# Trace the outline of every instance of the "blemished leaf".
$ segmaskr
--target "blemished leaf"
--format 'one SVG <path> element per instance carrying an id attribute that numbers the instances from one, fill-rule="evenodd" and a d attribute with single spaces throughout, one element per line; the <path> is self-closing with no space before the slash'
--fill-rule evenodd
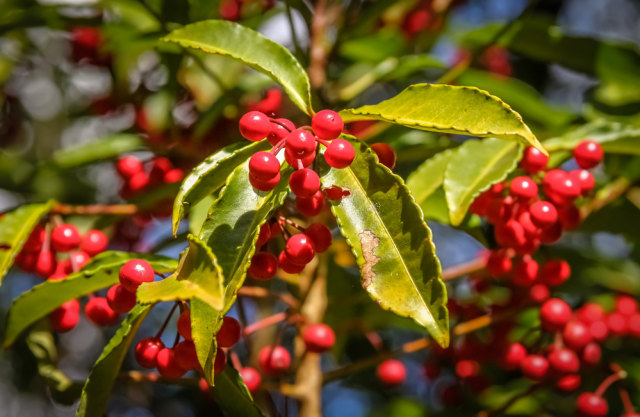
<path id="1" fill-rule="evenodd" d="M 536 147 L 547 153 L 535 136 L 523 121 L 521 116 L 500 99 L 478 88 L 435 84 L 416 84 L 409 87 L 397 95 L 376 105 L 369 105 L 354 109 L 342 110 L 340 114 L 345 122 L 360 120 L 379 120 L 397 124 L 412 128 L 437 132 L 497 138 L 516 141 Z"/>
<path id="2" fill-rule="evenodd" d="M 46 202 L 48 203 L 25 205 L 4 214 L 0 219 L 0 285 L 3 278 L 13 263 L 14 259 L 18 254 L 34 228 L 39 222 L 42 216 L 46 214 L 51 208 L 53 201 Z"/>
<path id="3" fill-rule="evenodd" d="M 88 417 L 104 415 L 110 394 L 130 345 L 138 329 L 150 310 L 151 306 L 136 305 L 128 314 L 126 318 L 104 349 L 102 353 L 94 365 L 84 386 L 77 411 L 75 417 Z"/>
<path id="4" fill-rule="evenodd" d="M 56 151 L 53 155 L 53 162 L 59 167 L 65 169 L 73 168 L 116 157 L 123 153 L 144 149 L 143 141 L 138 135 L 121 133 L 113 135 L 81 145 Z"/>
<path id="5" fill-rule="evenodd" d="M 198 49 L 208 53 L 221 54 L 240 61 L 253 68 L 265 74 L 283 86 L 285 91 L 293 102 L 304 112 L 309 115 L 313 113 L 311 100 L 309 79 L 303 67 L 287 49 L 277 43 L 272 41 L 255 31 L 242 25 L 233 22 L 221 20 L 207 20 L 188 25 L 173 31 L 161 39 L 162 41 L 176 43 L 184 47 Z"/>
<path id="6" fill-rule="evenodd" d="M 248 144 L 244 142 L 233 144 L 222 149 L 207 158 L 201 163 L 193 169 L 190 173 L 183 181 L 174 202 L 172 223 L 174 236 L 176 234 L 180 222 L 184 216 L 185 209 L 194 205 L 207 196 L 212 194 L 223 185 L 232 171 L 239 165 L 244 162 L 256 152 L 269 149 L 270 145 L 267 141 Z"/>
<path id="7" fill-rule="evenodd" d="M 454 149 L 449 149 L 441 152 L 428 159 L 409 175 L 406 184 L 415 199 L 417 204 L 421 206 L 443 183 L 446 169 L 450 159 L 456 150 Z"/>
<path id="8" fill-rule="evenodd" d="M 212 387 L 211 391 L 216 402 L 220 407 L 226 416 L 231 417 L 239 416 L 248 417 L 263 417 L 265 416 L 253 400 L 248 390 L 238 372 L 228 365 L 223 372 L 216 376 L 216 386 Z"/>
<path id="9" fill-rule="evenodd" d="M 545 141 L 545 147 L 550 151 L 571 150 L 583 140 L 593 140 L 601 144 L 603 150 L 607 153 L 615 153 L 635 155 L 640 155 L 640 130 L 636 127 L 614 122 L 610 122 L 602 120 L 597 120 L 593 122 L 579 127 L 559 137 L 549 139 Z"/>
<path id="10" fill-rule="evenodd" d="M 456 149 L 450 160 L 445 173 L 444 186 L 451 224 L 460 225 L 475 197 L 495 183 L 502 181 L 511 171 L 515 169 L 522 153 L 523 148 L 521 144 L 503 141 L 493 138 L 482 140 L 468 140 Z"/>
<path id="11" fill-rule="evenodd" d="M 119 268 L 128 260 L 138 258 L 147 260 L 152 266 L 156 273 L 165 273 L 175 270 L 177 266 L 176 260 L 162 256 L 110 251 L 97 255 L 81 270 L 69 275 L 66 279 L 58 281 L 46 281 L 23 293 L 15 299 L 8 313 L 5 335 L 4 346 L 12 344 L 18 336 L 29 326 L 45 316 L 65 302 L 91 293 L 118 283 Z"/>
<path id="12" fill-rule="evenodd" d="M 331 169 L 321 178 L 325 186 L 337 185 L 349 189 L 350 195 L 332 205 L 332 211 L 344 236 L 356 257 L 361 273 L 361 285 L 380 306 L 401 316 L 411 318 L 426 329 L 441 346 L 448 346 L 449 338 L 446 288 L 440 278 L 441 270 L 435 251 L 430 230 L 423 220 L 422 213 L 402 179 L 378 162 L 374 153 L 363 142 L 351 141 L 356 151 L 356 157 L 350 167 L 343 169 Z"/>

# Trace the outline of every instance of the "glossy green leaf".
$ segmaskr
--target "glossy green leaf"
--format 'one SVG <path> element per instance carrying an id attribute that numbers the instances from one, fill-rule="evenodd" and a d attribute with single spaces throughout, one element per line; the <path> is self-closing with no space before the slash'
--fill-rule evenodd
<path id="1" fill-rule="evenodd" d="M 586 139 L 593 140 L 601 144 L 604 151 L 608 153 L 618 153 L 625 154 L 640 155 L 640 130 L 636 127 L 602 120 L 598 120 L 593 122 L 579 127 L 569 132 L 562 136 L 549 139 L 545 141 L 545 147 L 551 151 L 567 150 L 569 151 L 582 141 Z"/>
<path id="2" fill-rule="evenodd" d="M 207 158 L 192 170 L 189 175 L 185 178 L 174 201 L 174 205 L 172 223 L 174 236 L 176 234 L 180 222 L 184 216 L 185 209 L 194 205 L 207 196 L 212 194 L 224 184 L 230 174 L 236 167 L 250 158 L 250 156 L 259 151 L 263 151 L 270 148 L 268 141 L 255 142 L 248 145 L 244 142 L 233 144 L 222 149 Z"/>
<path id="3" fill-rule="evenodd" d="M 15 299 L 8 313 L 7 324 L 5 334 L 4 346 L 8 346 L 14 342 L 17 336 L 33 323 L 44 317 L 63 303 L 115 284 L 119 282 L 118 274 L 121 266 L 130 259 L 139 258 L 147 260 L 157 273 L 165 273 L 175 270 L 177 266 L 177 260 L 161 256 L 112 251 L 100 254 L 95 257 L 81 270 L 68 276 L 65 280 L 44 282 L 23 293 Z"/>
<path id="4" fill-rule="evenodd" d="M 422 213 L 402 179 L 378 162 L 375 155 L 363 142 L 351 141 L 356 150 L 356 158 L 349 168 L 341 169 L 331 169 L 321 177 L 325 186 L 338 185 L 351 191 L 349 196 L 332 205 L 332 211 L 343 235 L 352 249 L 360 268 L 362 285 L 380 306 L 401 316 L 412 318 L 429 332 L 439 344 L 445 346 L 449 344 L 448 316 L 446 305 L 446 288 L 440 278 L 441 268 L 437 259 L 430 229 L 424 224 Z"/>
<path id="5" fill-rule="evenodd" d="M 220 311 L 216 309 L 200 298 L 196 297 L 191 300 L 191 310 L 190 315 L 193 341 L 195 346 L 198 359 L 203 369 L 203 375 L 208 383 L 213 386 L 214 385 L 214 363 L 217 351 L 215 335 L 219 329 L 222 323 Z M 215 378 L 217 384 L 218 377 Z"/>
<path id="6" fill-rule="evenodd" d="M 468 140 L 458 147 L 450 160 L 445 173 L 444 188 L 449 209 L 450 220 L 452 225 L 460 225 L 475 197 L 495 183 L 502 181 L 517 165 L 523 149 L 522 145 L 515 143 L 502 141 L 494 138 L 482 140 Z"/>
<path id="7" fill-rule="evenodd" d="M 94 365 L 84 386 L 77 411 L 75 417 L 91 417 L 104 415 L 110 395 L 112 389 L 130 345 L 138 329 L 152 307 L 137 305 L 131 310 L 122 324 L 111 339 Z"/>
<path id="8" fill-rule="evenodd" d="M 422 130 L 485 137 L 496 137 L 502 139 L 512 140 L 537 147 L 546 152 L 535 136 L 522 120 L 521 116 L 500 99 L 474 87 L 467 87 L 433 84 L 416 84 L 409 87 L 396 96 L 375 105 L 369 105 L 354 109 L 343 110 L 340 113 L 345 122 L 360 120 L 380 120 Z"/>
<path id="9" fill-rule="evenodd" d="M 14 210 L 4 214 L 0 219 L 0 282 L 11 266 L 15 258 L 18 254 L 34 228 L 39 222 L 43 215 L 49 212 L 53 203 L 54 202 L 50 201 L 46 203 L 26 205 L 19 207 Z"/>
<path id="10" fill-rule="evenodd" d="M 216 376 L 216 386 L 211 389 L 213 395 L 216 402 L 224 412 L 225 416 L 230 417 L 242 416 L 243 417 L 263 417 L 265 416 L 255 403 L 237 371 L 228 365 L 223 372 Z"/>
<path id="11" fill-rule="evenodd" d="M 72 168 L 89 164 L 106 159 L 111 159 L 116 157 L 123 153 L 144 149 L 143 141 L 138 135 L 122 133 L 113 135 L 81 145 L 56 151 L 53 155 L 53 162 L 61 168 L 65 169 Z"/>
<path id="12" fill-rule="evenodd" d="M 294 103 L 307 114 L 313 114 L 311 102 L 309 79 L 304 69 L 291 53 L 284 47 L 270 40 L 253 30 L 237 23 L 221 20 L 207 20 L 188 25 L 173 31 L 161 39 L 166 42 L 176 43 L 184 47 L 193 48 L 209 53 L 221 54 L 240 61 L 253 68 L 267 75 L 283 86 L 285 91 Z"/>
<path id="13" fill-rule="evenodd" d="M 446 169 L 450 159 L 456 150 L 454 149 L 449 149 L 439 153 L 428 159 L 409 175 L 406 183 L 418 205 L 422 205 L 443 183 Z"/>

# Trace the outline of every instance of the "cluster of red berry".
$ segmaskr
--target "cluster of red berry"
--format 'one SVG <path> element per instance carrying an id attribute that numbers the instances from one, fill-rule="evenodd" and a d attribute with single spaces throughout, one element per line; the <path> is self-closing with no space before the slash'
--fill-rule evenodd
<path id="1" fill-rule="evenodd" d="M 125 199 L 127 199 L 149 189 L 162 184 L 168 184 L 178 182 L 182 180 L 184 175 L 182 170 L 178 168 L 174 168 L 170 160 L 163 157 L 155 157 L 148 163 L 149 169 L 145 171 L 145 165 L 141 160 L 134 156 L 126 156 L 119 159 L 116 163 L 116 171 L 124 182 L 119 194 Z"/>
<path id="2" fill-rule="evenodd" d="M 433 5 L 433 0 L 421 0 L 415 5 L 413 9 L 406 14 L 402 23 L 402 28 L 403 32 L 407 38 L 414 38 L 424 31 L 435 32 L 439 30 L 442 26 L 443 20 L 442 15 L 434 10 Z"/>

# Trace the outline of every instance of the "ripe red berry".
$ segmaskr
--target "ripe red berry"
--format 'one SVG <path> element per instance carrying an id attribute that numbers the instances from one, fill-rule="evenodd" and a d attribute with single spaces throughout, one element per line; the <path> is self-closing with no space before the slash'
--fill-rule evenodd
<path id="1" fill-rule="evenodd" d="M 511 270 L 512 266 L 511 260 L 504 251 L 491 251 L 487 261 L 486 270 L 492 275 L 498 277 L 504 275 Z"/>
<path id="2" fill-rule="evenodd" d="M 526 171 L 532 174 L 546 169 L 549 157 L 545 155 L 538 149 L 530 146 L 525 149 L 523 156 L 520 162 L 520 166 Z"/>
<path id="3" fill-rule="evenodd" d="M 548 356 L 548 360 L 551 367 L 554 371 L 560 374 L 577 373 L 580 367 L 580 362 L 578 357 L 575 352 L 569 349 L 564 348 L 562 349 L 554 349 Z"/>
<path id="4" fill-rule="evenodd" d="M 406 377 L 406 369 L 403 363 L 398 360 L 392 359 L 388 359 L 380 364 L 377 368 L 376 374 L 378 378 L 384 385 L 389 386 L 397 386 L 403 383 Z"/>
<path id="5" fill-rule="evenodd" d="M 558 214 L 556 209 L 554 205 L 548 202 L 544 201 L 539 201 L 532 204 L 529 209 L 531 220 L 536 226 L 543 228 L 552 225 L 556 222 L 558 218 Z"/>
<path id="6" fill-rule="evenodd" d="M 559 378 L 556 383 L 556 387 L 561 390 L 566 392 L 575 390 L 580 387 L 581 381 L 581 376 L 576 374 L 572 374 L 568 375 L 565 375 Z"/>
<path id="7" fill-rule="evenodd" d="M 69 258 L 73 270 L 79 270 L 83 268 L 91 259 L 88 253 L 81 251 L 75 251 L 70 253 Z"/>
<path id="8" fill-rule="evenodd" d="M 595 167 L 602 161 L 604 154 L 602 148 L 599 143 L 591 140 L 586 140 L 581 142 L 574 148 L 573 155 L 578 165 L 584 169 L 589 169 Z"/>
<path id="9" fill-rule="evenodd" d="M 295 126 L 292 122 L 287 119 L 279 118 L 271 122 L 271 130 L 267 137 L 268 141 L 272 146 L 276 146 L 282 139 L 285 139 L 288 134 L 295 130 Z"/>
<path id="10" fill-rule="evenodd" d="M 328 326 L 324 324 L 311 324 L 303 332 L 302 336 L 307 351 L 317 353 L 323 353 L 331 349 L 335 343 L 335 335 L 332 329 Z"/>
<path id="11" fill-rule="evenodd" d="M 279 174 L 280 170 L 280 162 L 272 153 L 260 151 L 252 155 L 249 161 L 249 171 L 251 176 L 260 181 L 267 181 L 271 180 Z"/>
<path id="12" fill-rule="evenodd" d="M 315 159 L 316 155 L 315 151 L 303 157 L 296 156 L 296 155 L 287 149 L 285 149 L 285 160 L 289 165 L 295 169 L 307 168 L 307 167 L 311 166 Z"/>
<path id="13" fill-rule="evenodd" d="M 616 311 L 626 316 L 632 316 L 638 312 L 638 303 L 633 297 L 626 295 L 621 295 L 616 298 L 615 305 Z"/>
<path id="14" fill-rule="evenodd" d="M 570 348 L 574 350 L 578 351 L 591 342 L 592 336 L 587 325 L 579 321 L 570 321 L 565 327 L 563 334 L 563 338 L 566 345 Z"/>
<path id="15" fill-rule="evenodd" d="M 608 412 L 608 405 L 605 399 L 593 393 L 588 393 L 588 392 L 580 395 L 577 401 L 577 409 L 580 417 L 605 417 Z"/>
<path id="16" fill-rule="evenodd" d="M 529 200 L 538 195 L 538 187 L 536 183 L 530 178 L 525 176 L 520 176 L 513 179 L 510 184 L 510 191 L 511 195 L 522 200 Z"/>
<path id="17" fill-rule="evenodd" d="M 332 235 L 330 230 L 324 225 L 320 223 L 314 223 L 305 229 L 305 233 L 311 240 L 316 253 L 322 253 L 326 251 L 330 247 L 332 240 Z"/>
<path id="18" fill-rule="evenodd" d="M 130 292 L 135 293 L 140 285 L 144 282 L 154 282 L 154 272 L 151 266 L 147 261 L 140 259 L 133 259 L 126 262 L 121 268 L 119 272 L 119 280 L 121 285 Z"/>
<path id="19" fill-rule="evenodd" d="M 500 364 L 504 369 L 509 370 L 514 370 L 520 368 L 522 362 L 527 355 L 527 350 L 522 344 L 518 343 L 510 343 L 506 348 L 504 352 L 501 356 Z"/>
<path id="20" fill-rule="evenodd" d="M 380 163 L 390 169 L 394 169 L 396 162 L 396 156 L 395 152 L 391 146 L 385 143 L 375 143 L 371 145 L 371 148 L 376 154 Z"/>
<path id="21" fill-rule="evenodd" d="M 577 207 L 572 204 L 562 206 L 558 211 L 558 214 L 560 222 L 564 230 L 573 230 L 577 229 L 581 222 L 581 217 L 580 212 Z"/>
<path id="22" fill-rule="evenodd" d="M 288 259 L 293 263 L 297 265 L 306 265 L 313 259 L 315 252 L 311 239 L 305 233 L 300 233 L 290 237 L 286 243 L 284 251 Z"/>
<path id="23" fill-rule="evenodd" d="M 150 177 L 145 171 L 141 171 L 136 173 L 131 177 L 127 181 L 126 185 L 128 189 L 132 194 L 136 194 L 144 190 L 150 183 Z"/>
<path id="24" fill-rule="evenodd" d="M 312 196 L 320 190 L 320 180 L 318 175 L 315 171 L 305 168 L 304 169 L 300 169 L 291 174 L 289 181 L 289 185 L 293 193 L 297 196 L 308 198 Z"/>
<path id="25" fill-rule="evenodd" d="M 55 272 L 56 266 L 56 258 L 54 253 L 50 250 L 42 249 L 38 255 L 35 269 L 38 274 L 42 277 L 47 277 Z"/>
<path id="26" fill-rule="evenodd" d="M 342 198 L 347 196 L 351 194 L 350 193 L 349 191 L 338 186 L 332 186 L 323 189 L 324 195 L 325 193 L 327 199 L 334 201 L 338 201 L 342 200 Z"/>
<path id="27" fill-rule="evenodd" d="M 335 139 L 328 146 L 324 154 L 324 158 L 328 165 L 334 168 L 340 169 L 348 167 L 353 161 L 355 157 L 355 151 L 352 145 L 348 141 L 341 139 Z"/>
<path id="28" fill-rule="evenodd" d="M 186 310 L 182 311 L 177 321 L 177 329 L 179 334 L 186 340 L 192 340 L 191 328 L 190 311 L 189 309 L 184 309 Z"/>
<path id="29" fill-rule="evenodd" d="M 170 184 L 174 183 L 179 182 L 183 179 L 184 175 L 184 173 L 181 169 L 177 168 L 174 168 L 165 173 L 162 180 L 164 184 Z"/>
<path id="30" fill-rule="evenodd" d="M 316 146 L 316 139 L 310 132 L 304 129 L 296 129 L 286 137 L 286 148 L 291 154 L 297 158 L 302 158 L 315 152 Z"/>
<path id="31" fill-rule="evenodd" d="M 51 243 L 52 249 L 58 252 L 67 252 L 76 248 L 81 243 L 81 237 L 76 227 L 70 224 L 62 224 L 57 226 L 52 230 L 51 237 Z"/>
<path id="32" fill-rule="evenodd" d="M 124 179 L 128 179 L 137 173 L 143 171 L 143 165 L 141 161 L 137 158 L 133 156 L 126 156 L 119 159 L 116 164 L 116 170 L 120 176 Z"/>
<path id="33" fill-rule="evenodd" d="M 242 136 L 247 139 L 254 142 L 259 141 L 267 137 L 267 136 L 271 131 L 271 123 L 269 118 L 263 113 L 256 111 L 250 111 L 242 116 L 239 122 L 239 128 Z"/>
<path id="34" fill-rule="evenodd" d="M 458 377 L 463 379 L 467 379 L 478 376 L 480 371 L 480 366 L 478 362 L 474 360 L 465 359 L 457 362 L 455 366 L 455 372 Z"/>
<path id="35" fill-rule="evenodd" d="M 514 219 L 510 219 L 505 223 L 496 225 L 495 230 L 495 236 L 497 241 L 501 246 L 513 248 L 526 244 L 527 240 L 524 229 L 520 223 Z"/>
<path id="36" fill-rule="evenodd" d="M 278 260 L 271 252 L 262 251 L 254 254 L 252 258 L 251 263 L 247 271 L 248 275 L 252 278 L 260 280 L 268 280 L 274 277 L 277 271 L 278 265 Z"/>
<path id="37" fill-rule="evenodd" d="M 259 354 L 258 362 L 260 368 L 265 374 L 275 376 L 283 374 L 288 370 L 291 362 L 291 358 L 289 352 L 282 346 L 267 346 L 262 348 Z"/>
<path id="38" fill-rule="evenodd" d="M 281 178 L 279 171 L 276 176 L 270 180 L 264 181 L 260 180 L 256 178 L 251 175 L 249 175 L 250 184 L 255 188 L 260 191 L 268 192 L 274 189 L 278 184 Z"/>
<path id="39" fill-rule="evenodd" d="M 511 217 L 513 209 L 513 198 L 509 196 L 509 197 L 503 199 L 501 198 L 493 198 L 489 204 L 487 211 L 487 218 L 490 223 L 495 224 L 501 224 L 505 222 Z"/>
<path id="40" fill-rule="evenodd" d="M 151 182 L 154 184 L 158 184 L 163 182 L 166 174 L 173 169 L 173 165 L 169 159 L 162 157 L 155 157 L 153 160 L 153 164 L 151 170 L 149 174 Z"/>
<path id="41" fill-rule="evenodd" d="M 125 289 L 122 285 L 118 284 L 111 287 L 108 292 L 106 297 L 109 305 L 114 312 L 122 314 L 129 312 L 135 305 L 136 303 L 136 294 L 130 292 Z"/>
<path id="42" fill-rule="evenodd" d="M 25 252 L 39 252 L 45 239 L 46 233 L 43 227 L 37 224 L 34 228 L 25 243 L 24 243 L 22 251 Z"/>
<path id="43" fill-rule="evenodd" d="M 343 130 L 344 126 L 343 120 L 338 113 L 330 110 L 322 110 L 314 115 L 311 122 L 313 130 L 317 137 L 326 140 L 331 140 L 337 138 Z"/>
<path id="44" fill-rule="evenodd" d="M 312 217 L 316 216 L 322 212 L 325 203 L 322 191 L 318 191 L 318 192 L 309 198 L 305 198 L 297 197 L 295 202 L 297 210 L 303 215 L 308 217 Z"/>
<path id="45" fill-rule="evenodd" d="M 271 237 L 271 224 L 268 222 L 264 222 L 260 228 L 257 241 L 256 243 L 256 247 L 261 247 L 267 243 Z"/>
<path id="46" fill-rule="evenodd" d="M 546 377 L 549 369 L 549 363 L 547 359 L 543 356 L 539 355 L 528 355 L 522 360 L 521 365 L 521 369 L 525 377 L 532 380 L 536 381 L 540 381 Z"/>
<path id="47" fill-rule="evenodd" d="M 164 343 L 158 338 L 152 337 L 148 337 L 139 341 L 135 349 L 135 358 L 139 365 L 145 368 L 152 369 L 156 367 L 156 358 L 159 351 L 165 348 Z"/>
<path id="48" fill-rule="evenodd" d="M 278 259 L 278 263 L 281 269 L 285 272 L 291 274 L 295 274 L 299 273 L 304 269 L 305 265 L 299 265 L 292 262 L 287 256 L 285 251 L 282 251 L 279 255 Z"/>
<path id="49" fill-rule="evenodd" d="M 607 316 L 606 321 L 607 326 L 610 333 L 614 335 L 621 336 L 625 336 L 628 332 L 628 317 L 618 312 L 612 312 Z"/>
<path id="50" fill-rule="evenodd" d="M 549 299 L 550 295 L 550 292 L 547 286 L 543 284 L 536 284 L 531 287 L 529 292 L 529 296 L 531 300 L 537 303 L 542 303 Z"/>
<path id="51" fill-rule="evenodd" d="M 562 300 L 555 298 L 546 301 L 540 308 L 540 318 L 542 327 L 548 331 L 561 331 L 571 318 L 571 309 L 567 303 Z"/>
<path id="52" fill-rule="evenodd" d="M 589 324 L 597 321 L 601 321 L 606 319 L 606 314 L 603 308 L 599 305 L 593 302 L 589 302 L 580 307 L 577 311 L 577 315 L 580 321 Z"/>
<path id="53" fill-rule="evenodd" d="M 85 252 L 89 254 L 90 256 L 94 256 L 104 251 L 108 245 L 109 241 L 106 235 L 102 232 L 98 230 L 89 230 L 83 237 L 81 243 L 81 249 Z"/>
<path id="54" fill-rule="evenodd" d="M 227 361 L 227 357 L 225 351 L 219 347 L 218 347 L 216 351 L 216 354 L 214 362 L 214 375 L 216 375 L 222 372 L 223 372 L 226 367 Z"/>
<path id="55" fill-rule="evenodd" d="M 158 352 L 156 356 L 156 365 L 159 372 L 162 376 L 169 378 L 180 378 L 185 374 L 187 370 L 181 368 L 178 363 L 174 349 L 168 348 L 165 347 Z"/>
<path id="56" fill-rule="evenodd" d="M 222 323 L 221 327 L 216 335 L 216 339 L 219 347 L 224 348 L 229 348 L 233 346 L 240 340 L 242 333 L 242 329 L 240 323 L 235 319 L 233 317 L 225 316 Z"/>
<path id="57" fill-rule="evenodd" d="M 201 367 L 199 362 L 197 356 L 196 350 L 193 341 L 185 340 L 178 343 L 174 348 L 175 359 L 178 365 L 181 369 L 188 370 L 199 370 Z"/>
<path id="58" fill-rule="evenodd" d="M 549 197 L 555 202 L 562 205 L 567 204 L 581 195 L 581 187 L 576 181 L 567 175 L 550 183 L 549 188 L 550 190 Z"/>
<path id="59" fill-rule="evenodd" d="M 581 193 L 584 196 L 588 196 L 595 186 L 595 180 L 592 174 L 588 170 L 582 169 L 574 170 L 569 172 L 569 176 L 580 185 Z"/>
<path id="60" fill-rule="evenodd" d="M 115 324 L 119 318 L 119 314 L 112 310 L 106 298 L 102 297 L 94 297 L 85 305 L 85 314 L 89 320 L 98 326 L 107 326 Z"/>
<path id="61" fill-rule="evenodd" d="M 549 244 L 554 243 L 559 240 L 562 235 L 562 226 L 561 222 L 557 221 L 555 223 L 549 226 L 544 227 L 541 232 L 540 236 L 540 240 L 542 243 Z"/>
<path id="62" fill-rule="evenodd" d="M 73 329 L 79 320 L 80 305 L 77 299 L 73 299 L 64 303 L 59 307 L 52 311 L 49 317 L 51 325 L 56 332 L 61 333 L 67 332 Z"/>
<path id="63" fill-rule="evenodd" d="M 259 387 L 261 382 L 261 377 L 259 373 L 255 368 L 249 367 L 244 367 L 239 370 L 239 373 L 244 383 L 247 387 L 250 393 L 254 393 Z"/>
<path id="64" fill-rule="evenodd" d="M 521 286 L 529 286 L 533 284 L 537 278 L 539 267 L 537 262 L 529 257 L 523 259 L 515 265 L 514 270 L 514 283 Z"/>
<path id="65" fill-rule="evenodd" d="M 571 271 L 569 264 L 565 261 L 561 260 L 548 260 L 542 267 L 540 271 L 540 276 L 542 281 L 546 284 L 550 286 L 555 286 L 559 285 L 563 283 L 569 278 Z"/>
<path id="66" fill-rule="evenodd" d="M 582 360 L 585 364 L 592 365 L 596 365 L 600 361 L 601 357 L 601 349 L 599 345 L 595 342 L 591 342 L 585 346 L 582 352 Z"/>

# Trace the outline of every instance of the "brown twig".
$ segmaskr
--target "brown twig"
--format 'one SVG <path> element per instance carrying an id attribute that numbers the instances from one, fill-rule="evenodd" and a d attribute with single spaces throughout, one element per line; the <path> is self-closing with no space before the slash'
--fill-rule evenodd
<path id="1" fill-rule="evenodd" d="M 448 280 L 484 269 L 486 265 L 486 259 L 483 257 L 479 257 L 471 261 L 467 262 L 448 268 L 444 269 L 442 272 L 442 280 Z"/>
<path id="2" fill-rule="evenodd" d="M 149 382 L 188 386 L 197 386 L 199 382 L 200 378 L 170 378 L 164 377 L 154 372 L 130 371 L 122 372 L 118 375 L 118 379 L 134 382 Z"/>
<path id="3" fill-rule="evenodd" d="M 327 0 L 318 0 L 315 7 L 311 24 L 310 64 L 308 70 L 310 81 L 313 88 L 318 89 L 324 85 L 326 78 L 326 74 L 325 69 L 327 57 L 326 38 L 327 14 Z"/>
<path id="4" fill-rule="evenodd" d="M 282 313 L 277 313 L 255 322 L 249 325 L 244 328 L 244 335 L 247 336 L 258 331 L 270 326 L 286 321 L 290 315 L 286 312 L 280 312 Z"/>
<path id="5" fill-rule="evenodd" d="M 132 215 L 138 213 L 138 207 L 132 204 L 114 205 L 68 205 L 59 203 L 55 203 L 50 212 L 64 215 L 68 215 L 72 214 L 77 215 L 95 215 L 99 214 L 120 215 Z"/>
<path id="6" fill-rule="evenodd" d="M 288 305 L 291 308 L 295 310 L 299 310 L 300 306 L 300 302 L 296 298 L 289 294 L 283 293 L 276 293 L 272 292 L 265 288 L 261 287 L 243 286 L 238 290 L 238 295 L 242 296 L 258 298 L 276 298 Z"/>

